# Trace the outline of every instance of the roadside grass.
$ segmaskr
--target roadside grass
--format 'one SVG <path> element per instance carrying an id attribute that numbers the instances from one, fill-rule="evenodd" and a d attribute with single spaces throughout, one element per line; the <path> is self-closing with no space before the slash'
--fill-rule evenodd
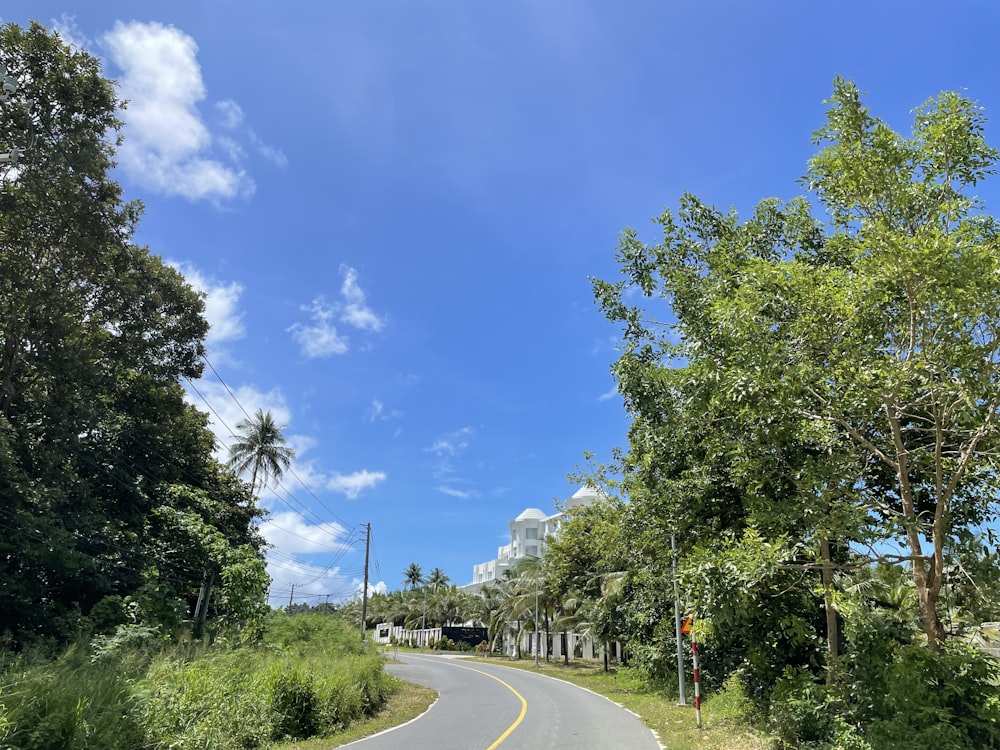
<path id="1" fill-rule="evenodd" d="M 273 616 L 264 642 L 250 645 L 220 639 L 212 645 L 191 641 L 168 643 L 150 629 L 132 629 L 72 646 L 57 659 L 44 654 L 17 655 L 0 651 L 0 750 L 167 750 L 234 750 L 273 747 L 283 739 L 327 736 L 311 745 L 299 740 L 299 747 L 327 748 L 403 722 L 422 712 L 434 700 L 435 692 L 404 685 L 383 670 L 384 657 L 363 649 L 355 631 L 338 619 L 319 615 Z"/>
<path id="2" fill-rule="evenodd" d="M 402 724 L 415 718 L 427 710 L 437 697 L 436 691 L 410 683 L 400 683 L 398 691 L 389 697 L 387 704 L 376 716 L 355 722 L 343 730 L 324 738 L 279 743 L 273 746 L 274 750 L 330 750 Z"/>
<path id="3" fill-rule="evenodd" d="M 602 663 L 573 661 L 567 666 L 560 661 L 541 661 L 536 669 L 532 659 L 523 658 L 519 660 L 502 657 L 481 658 L 475 657 L 469 660 L 534 671 L 578 685 L 608 698 L 640 716 L 645 725 L 656 733 L 662 746 L 674 750 L 766 750 L 773 746 L 769 740 L 746 726 L 739 718 L 739 710 L 724 692 L 702 701 L 702 729 L 697 729 L 693 698 L 689 695 L 687 706 L 677 706 L 676 699 L 650 689 L 614 671 L 604 673 Z"/>

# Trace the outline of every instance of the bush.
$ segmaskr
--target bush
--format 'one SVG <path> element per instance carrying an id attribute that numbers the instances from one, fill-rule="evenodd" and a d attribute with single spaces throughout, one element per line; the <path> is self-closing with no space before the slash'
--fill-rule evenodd
<path id="1" fill-rule="evenodd" d="M 1000 750 L 1000 664 L 968 644 L 949 640 L 939 653 L 920 645 L 908 645 L 899 649 L 893 662 L 886 667 L 885 693 L 865 696 L 874 710 L 866 731 L 873 746 L 886 750 Z"/>
<path id="2" fill-rule="evenodd" d="M 362 645 L 355 629 L 346 625 L 340 618 L 317 614 L 306 614 L 288 615 L 283 612 L 274 612 L 268 617 L 263 643 L 285 649 L 300 651 L 300 653 L 321 651 L 327 654 L 356 654 L 362 652 Z"/>
<path id="3" fill-rule="evenodd" d="M 312 675 L 286 665 L 273 673 L 268 685 L 270 696 L 270 708 L 273 723 L 272 734 L 274 738 L 304 739 L 315 735 L 321 727 L 320 714 L 320 703 L 317 696 Z"/>
<path id="4" fill-rule="evenodd" d="M 834 718 L 826 685 L 817 684 L 815 676 L 806 670 L 787 667 L 784 674 L 776 683 L 770 700 L 770 720 L 774 731 L 786 746 L 798 748 L 811 743 L 814 747 L 827 742 L 834 737 Z"/>

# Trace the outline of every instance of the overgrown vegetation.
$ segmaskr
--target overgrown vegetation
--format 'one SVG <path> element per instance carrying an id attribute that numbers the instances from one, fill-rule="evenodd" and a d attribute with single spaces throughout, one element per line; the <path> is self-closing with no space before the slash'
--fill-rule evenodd
<path id="1" fill-rule="evenodd" d="M 13 750 L 109 750 L 213 748 L 239 750 L 268 747 L 278 742 L 315 737 L 328 737 L 378 713 L 398 687 L 395 679 L 384 673 L 379 655 L 364 651 L 355 631 L 335 616 L 274 614 L 269 618 L 263 641 L 256 645 L 167 644 L 155 637 L 128 637 L 127 630 L 90 648 L 74 645 L 59 660 L 35 659 L 26 654 L 9 658 L 0 677 L 0 746 Z"/>

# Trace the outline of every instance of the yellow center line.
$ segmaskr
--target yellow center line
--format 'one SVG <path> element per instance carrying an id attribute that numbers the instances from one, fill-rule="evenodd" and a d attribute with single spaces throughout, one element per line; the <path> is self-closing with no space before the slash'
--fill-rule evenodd
<path id="1" fill-rule="evenodd" d="M 521 710 L 517 718 L 486 750 L 494 750 L 502 744 L 519 725 L 523 720 L 527 711 L 527 701 L 518 691 L 509 684 L 500 678 L 481 670 L 455 663 L 449 662 L 444 662 L 451 666 L 482 674 L 500 683 L 513 693 L 521 701 Z"/>

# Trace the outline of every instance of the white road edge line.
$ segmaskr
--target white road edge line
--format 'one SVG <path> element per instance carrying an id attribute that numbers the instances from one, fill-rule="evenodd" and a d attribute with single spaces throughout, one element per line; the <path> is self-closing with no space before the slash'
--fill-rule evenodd
<path id="1" fill-rule="evenodd" d="M 376 733 L 359 739 L 346 744 L 337 746 L 338 750 L 343 747 L 349 747 L 353 745 L 359 744 L 370 739 L 384 735 L 400 729 L 421 719 L 435 707 L 440 698 L 440 693 L 437 693 L 437 696 L 430 706 L 423 712 L 409 721 L 403 723 L 380 731 Z M 402 682 L 408 682 L 404 680 L 399 680 Z M 406 683 L 415 685 L 417 683 Z"/>

